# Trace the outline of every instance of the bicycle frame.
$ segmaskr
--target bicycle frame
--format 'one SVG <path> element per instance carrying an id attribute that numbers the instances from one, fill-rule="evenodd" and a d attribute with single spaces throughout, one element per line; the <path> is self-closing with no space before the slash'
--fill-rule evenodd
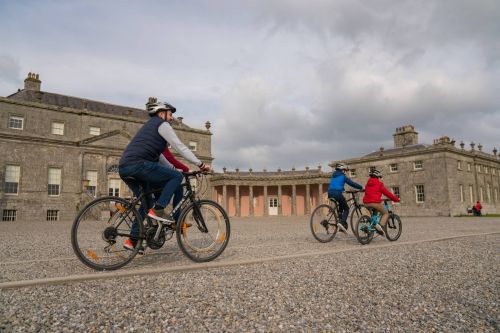
<path id="1" fill-rule="evenodd" d="M 368 227 L 368 231 L 375 231 L 375 225 L 379 223 L 382 215 L 378 210 L 376 214 L 372 214 L 371 218 L 371 222 L 369 226 Z M 383 199 L 384 203 L 384 208 L 388 211 L 389 215 L 389 217 L 391 217 L 393 213 L 389 206 L 388 201 L 390 200 L 386 199 Z"/>

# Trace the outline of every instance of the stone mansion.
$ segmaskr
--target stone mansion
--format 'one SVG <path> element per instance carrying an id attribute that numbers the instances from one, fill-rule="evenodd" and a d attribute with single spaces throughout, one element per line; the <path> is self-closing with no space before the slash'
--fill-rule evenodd
<path id="1" fill-rule="evenodd" d="M 32 220 L 71 221 L 83 204 L 100 195 L 131 196 L 130 192 L 117 174 L 117 164 L 123 150 L 133 136 L 148 117 L 145 110 L 48 92 L 41 90 L 41 80 L 37 74 L 29 73 L 24 82 L 24 88 L 6 97 L 0 97 L 0 148 L 3 153 L 0 157 L 0 210 L 3 221 L 27 221 Z M 385 149 L 346 161 L 350 166 L 352 179 L 364 185 L 371 167 L 381 168 L 384 174 L 384 183 L 402 199 L 402 205 L 395 205 L 397 211 L 403 215 L 447 216 L 464 214 L 476 200 L 480 200 L 486 213 L 500 213 L 499 189 L 500 185 L 500 161 L 495 148 L 492 154 L 484 152 L 481 145 L 470 144 L 470 150 L 461 143 L 458 148 L 455 142 L 447 137 L 438 138 L 433 144 L 420 144 L 414 126 L 409 125 L 397 129 L 394 135 L 394 148 Z M 331 171 L 324 171 L 319 167 L 302 170 L 253 171 L 225 170 L 210 177 L 208 195 L 221 204 L 232 216 L 307 215 L 320 203 L 327 202 L 327 192 Z M 180 139 L 205 163 L 212 163 L 210 122 L 205 123 L 205 130 L 190 127 L 178 116 L 173 125 Z"/>

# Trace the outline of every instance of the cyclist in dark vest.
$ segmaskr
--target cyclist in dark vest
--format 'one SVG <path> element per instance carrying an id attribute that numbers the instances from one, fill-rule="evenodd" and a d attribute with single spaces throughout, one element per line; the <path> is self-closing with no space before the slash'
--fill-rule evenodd
<path id="1" fill-rule="evenodd" d="M 210 167 L 206 165 L 195 156 L 179 139 L 170 124 L 173 119 L 173 114 L 177 109 L 168 103 L 158 102 L 147 104 L 147 111 L 151 118 L 142 126 L 124 150 L 119 163 L 119 172 L 120 176 L 132 190 L 137 197 L 140 193 L 139 185 L 127 181 L 124 177 L 133 177 L 148 188 L 163 188 L 154 205 L 148 212 L 148 216 L 161 222 L 170 224 L 176 222 L 169 219 L 164 209 L 169 203 L 174 193 L 179 187 L 183 178 L 181 173 L 164 162 L 165 160 L 162 153 L 169 144 L 187 160 L 196 165 L 203 171 L 209 171 Z M 125 248 L 133 250 L 136 242 L 132 237 L 123 244 Z M 131 235 L 137 233 L 137 227 L 132 226 Z M 146 209 L 150 207 L 140 207 Z"/>

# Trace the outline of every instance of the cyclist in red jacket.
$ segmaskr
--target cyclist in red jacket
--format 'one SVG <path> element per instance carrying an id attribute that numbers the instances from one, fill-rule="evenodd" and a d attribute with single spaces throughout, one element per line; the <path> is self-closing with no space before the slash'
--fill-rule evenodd
<path id="1" fill-rule="evenodd" d="M 395 202 L 400 202 L 399 198 L 397 197 L 387 189 L 385 188 L 383 183 L 378 179 L 383 177 L 379 169 L 373 169 L 369 174 L 370 178 L 365 186 L 365 194 L 363 200 L 364 205 L 369 208 L 373 208 L 380 212 L 382 216 L 379 223 L 375 227 L 379 235 L 384 235 L 383 229 L 389 216 L 389 214 L 382 203 L 381 197 L 383 193 L 386 196 L 391 200 Z"/>

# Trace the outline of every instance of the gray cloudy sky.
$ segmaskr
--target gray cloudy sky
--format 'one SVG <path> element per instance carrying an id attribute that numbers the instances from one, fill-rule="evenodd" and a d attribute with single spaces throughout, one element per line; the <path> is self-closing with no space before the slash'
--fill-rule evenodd
<path id="1" fill-rule="evenodd" d="M 327 165 L 328 161 L 366 154 L 383 146 L 392 148 L 392 135 L 396 127 L 410 123 L 416 126 L 422 143 L 431 143 L 434 138 L 447 134 L 458 141 L 482 143 L 487 152 L 500 145 L 500 0 L 414 0 L 356 0 L 140 1 L 0 1 L 0 95 L 5 96 L 17 91 L 29 70 L 40 74 L 43 90 L 142 108 L 148 96 L 156 96 L 175 105 L 190 126 L 201 128 L 207 119 L 213 123 L 213 152 L 216 168 L 269 169 Z"/>

